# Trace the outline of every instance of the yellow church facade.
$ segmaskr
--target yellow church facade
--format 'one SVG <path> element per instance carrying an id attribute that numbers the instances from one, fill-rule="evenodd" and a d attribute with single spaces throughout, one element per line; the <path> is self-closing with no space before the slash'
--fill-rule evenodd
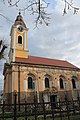
<path id="1" fill-rule="evenodd" d="M 52 59 L 39 57 L 35 56 L 31 56 L 27 53 L 29 53 L 28 48 L 28 29 L 25 24 L 21 15 L 20 13 L 16 18 L 16 19 L 13 25 L 12 26 L 10 35 L 11 37 L 11 41 L 9 55 L 9 59 L 10 63 L 5 63 L 4 68 L 4 99 L 10 101 L 10 100 L 13 101 L 13 93 L 16 92 L 18 97 L 18 101 L 23 102 L 24 102 L 26 98 L 27 102 L 33 102 L 34 96 L 36 93 L 37 95 L 37 101 L 40 102 L 42 98 L 42 93 L 45 101 L 46 102 L 50 101 L 50 98 L 51 96 L 54 102 L 60 99 L 63 100 L 65 99 L 65 94 L 66 94 L 68 99 L 76 99 L 79 94 L 80 86 L 80 69 L 75 66 L 72 64 L 66 61 Z"/>

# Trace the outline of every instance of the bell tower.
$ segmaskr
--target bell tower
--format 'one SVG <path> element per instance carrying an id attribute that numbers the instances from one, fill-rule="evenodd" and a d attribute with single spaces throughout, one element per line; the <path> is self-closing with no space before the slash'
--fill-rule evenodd
<path id="1" fill-rule="evenodd" d="M 20 11 L 18 16 L 17 16 L 15 21 L 13 25 L 12 26 L 10 35 L 11 37 L 11 41 L 9 55 L 9 59 L 11 63 L 11 61 L 15 62 L 16 58 L 15 60 L 16 57 L 21 58 L 28 58 L 28 29 L 25 24 L 22 17 Z"/>

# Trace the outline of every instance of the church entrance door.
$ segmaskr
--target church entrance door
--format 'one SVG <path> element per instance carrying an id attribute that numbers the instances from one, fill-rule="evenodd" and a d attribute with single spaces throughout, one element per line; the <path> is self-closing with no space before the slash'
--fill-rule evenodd
<path id="1" fill-rule="evenodd" d="M 55 108 L 56 107 L 57 97 L 57 95 L 50 95 L 50 100 L 53 104 Z"/>

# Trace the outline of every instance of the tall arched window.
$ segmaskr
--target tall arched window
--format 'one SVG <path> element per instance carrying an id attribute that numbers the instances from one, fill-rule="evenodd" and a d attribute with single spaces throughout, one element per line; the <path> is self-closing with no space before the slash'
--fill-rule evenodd
<path id="1" fill-rule="evenodd" d="M 32 89 L 33 88 L 33 84 L 32 77 L 28 77 L 28 89 Z"/>
<path id="2" fill-rule="evenodd" d="M 64 89 L 63 80 L 64 79 L 60 78 L 60 89 Z"/>
<path id="3" fill-rule="evenodd" d="M 75 79 L 72 79 L 72 84 L 74 90 L 76 87 Z"/>
<path id="4" fill-rule="evenodd" d="M 49 88 L 50 87 L 49 84 L 49 79 L 47 78 L 45 78 L 45 88 Z"/>
<path id="5" fill-rule="evenodd" d="M 18 44 L 22 44 L 22 36 L 18 36 Z"/>

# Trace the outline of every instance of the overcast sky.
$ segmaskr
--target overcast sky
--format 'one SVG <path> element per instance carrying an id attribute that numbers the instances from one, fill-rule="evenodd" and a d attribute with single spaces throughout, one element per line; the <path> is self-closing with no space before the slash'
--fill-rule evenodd
<path id="1" fill-rule="evenodd" d="M 39 29 L 34 29 L 35 26 L 34 21 L 36 16 L 31 16 L 26 10 L 25 15 L 23 12 L 22 15 L 26 25 L 29 29 L 28 34 L 28 43 L 29 55 L 45 57 L 51 58 L 55 59 L 66 60 L 79 67 L 80 67 L 80 13 L 79 13 L 76 15 L 75 16 L 71 10 L 68 11 L 68 15 L 67 13 L 64 17 L 63 14 L 64 2 L 61 0 L 46 0 L 49 1 L 51 3 L 48 9 L 48 12 L 51 13 L 50 18 L 51 16 L 50 24 L 48 27 L 45 25 L 39 26 Z M 10 31 L 12 24 L 12 23 L 6 20 L 2 17 L 0 17 L 0 39 L 5 39 L 5 43 L 9 46 L 10 40 L 10 36 L 9 38 Z M 1 2 L 0 3 L 0 13 L 2 13 L 9 18 L 9 19 L 13 21 L 15 20 L 17 15 L 18 15 L 18 9 L 17 11 L 16 7 L 11 7 L 13 8 L 7 6 Z M 2 71 L 2 67 L 4 62 L 2 61 L 0 61 L 0 74 L 1 86 L 3 86 L 3 80 Z M 19 9 L 20 8 L 27 4 L 22 2 L 24 1 L 23 0 L 22 1 L 19 5 Z M 75 4 L 75 6 L 79 6 L 80 5 L 80 1 L 78 0 L 77 1 Z"/>

